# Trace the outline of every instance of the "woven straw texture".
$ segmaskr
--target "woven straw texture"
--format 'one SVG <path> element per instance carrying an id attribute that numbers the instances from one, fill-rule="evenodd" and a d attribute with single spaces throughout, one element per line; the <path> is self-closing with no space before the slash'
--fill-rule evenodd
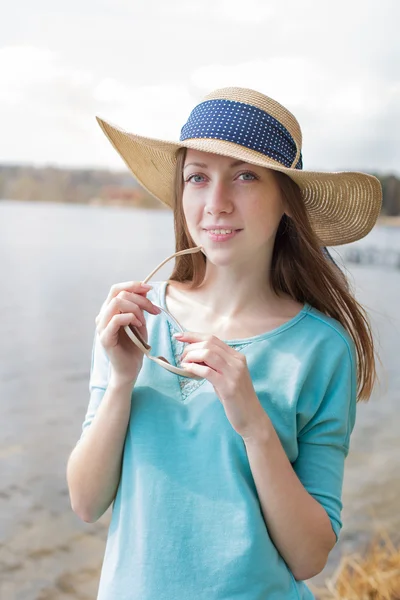
<path id="1" fill-rule="evenodd" d="M 313 228 L 323 246 L 334 246 L 352 242 L 366 236 L 376 223 L 382 205 L 382 189 L 379 180 L 372 175 L 355 172 L 318 172 L 288 168 L 259 152 L 229 141 L 205 138 L 171 141 L 150 138 L 127 132 L 121 128 L 97 117 L 98 123 L 109 140 L 139 183 L 150 193 L 168 207 L 173 208 L 173 185 L 177 150 L 182 147 L 223 155 L 242 160 L 249 163 L 280 171 L 290 176 L 299 186 Z M 215 91 L 205 97 L 203 101 L 213 99 L 226 99 L 245 103 L 262 109 L 282 123 L 290 133 L 296 145 L 297 153 L 293 165 L 295 165 L 301 153 L 302 135 L 300 127 L 295 117 L 278 102 L 256 91 L 244 88 L 225 88 Z"/>

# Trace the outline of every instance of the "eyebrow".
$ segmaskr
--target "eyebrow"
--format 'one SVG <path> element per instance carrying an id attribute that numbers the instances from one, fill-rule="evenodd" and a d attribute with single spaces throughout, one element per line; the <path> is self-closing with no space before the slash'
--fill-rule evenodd
<path id="1" fill-rule="evenodd" d="M 202 168 L 208 168 L 207 164 L 203 163 L 193 162 L 194 163 L 189 163 L 184 166 L 184 170 L 185 169 L 187 168 L 185 167 L 194 166 Z M 233 168 L 243 164 L 247 164 L 244 161 L 238 160 L 230 164 L 230 168 Z"/>

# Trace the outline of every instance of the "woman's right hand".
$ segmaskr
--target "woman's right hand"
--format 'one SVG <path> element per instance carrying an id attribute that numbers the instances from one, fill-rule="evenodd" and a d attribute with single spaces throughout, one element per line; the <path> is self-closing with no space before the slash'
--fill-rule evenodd
<path id="1" fill-rule="evenodd" d="M 126 325 L 132 325 L 137 328 L 143 339 L 147 342 L 148 338 L 145 318 L 143 310 L 158 315 L 161 311 L 145 296 L 151 288 L 136 281 L 121 283 L 113 285 L 95 320 L 100 341 L 106 351 L 112 366 L 112 375 L 114 382 L 122 384 L 135 382 L 140 371 L 144 355 L 128 336 L 124 329 Z"/>

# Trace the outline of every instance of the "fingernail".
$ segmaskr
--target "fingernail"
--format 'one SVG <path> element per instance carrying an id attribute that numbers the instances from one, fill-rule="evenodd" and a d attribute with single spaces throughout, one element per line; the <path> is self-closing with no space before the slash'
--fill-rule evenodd
<path id="1" fill-rule="evenodd" d="M 141 283 L 141 287 L 148 289 L 152 289 L 153 287 L 152 285 Z"/>
<path id="2" fill-rule="evenodd" d="M 175 333 L 174 332 L 173 337 L 177 338 L 178 337 L 182 337 L 185 335 L 182 333 Z"/>

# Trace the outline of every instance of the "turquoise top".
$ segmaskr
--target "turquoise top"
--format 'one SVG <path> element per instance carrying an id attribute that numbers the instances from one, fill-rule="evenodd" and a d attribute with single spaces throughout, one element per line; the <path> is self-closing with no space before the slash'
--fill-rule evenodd
<path id="1" fill-rule="evenodd" d="M 121 478 L 113 507 L 97 600 L 232 600 L 307 600 L 315 597 L 305 583 L 296 580 L 272 541 L 264 521 L 244 442 L 231 425 L 211 384 L 205 379 L 198 381 L 175 375 L 146 358 L 132 393 L 132 407 L 125 443 Z M 245 355 L 256 394 L 274 426 L 293 468 L 305 488 L 326 510 L 337 538 L 341 528 L 341 497 L 344 465 L 356 416 L 356 359 L 354 343 L 341 324 L 306 303 L 296 316 L 278 328 L 250 338 L 224 341 Z M 171 337 L 177 328 L 164 314 L 152 315 L 144 311 L 152 353 L 166 358 L 175 365 L 186 344 Z M 95 334 L 90 379 L 90 402 L 82 428 L 82 437 L 90 425 L 107 387 L 110 361 Z M 165 309 L 166 282 L 153 282 L 148 298 Z"/>

